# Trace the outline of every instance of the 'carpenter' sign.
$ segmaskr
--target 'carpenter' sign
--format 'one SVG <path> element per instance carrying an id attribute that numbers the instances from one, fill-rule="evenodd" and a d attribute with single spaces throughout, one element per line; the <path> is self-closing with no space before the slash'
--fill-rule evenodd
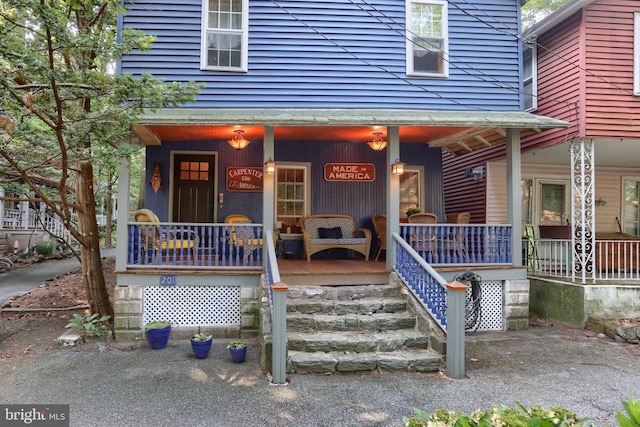
<path id="1" fill-rule="evenodd" d="M 324 178 L 328 181 L 356 181 L 371 182 L 375 180 L 375 167 L 373 164 L 357 163 L 326 163 L 324 169 Z"/>
<path id="2" fill-rule="evenodd" d="M 262 167 L 227 167 L 226 191 L 261 192 L 263 189 L 263 171 Z"/>

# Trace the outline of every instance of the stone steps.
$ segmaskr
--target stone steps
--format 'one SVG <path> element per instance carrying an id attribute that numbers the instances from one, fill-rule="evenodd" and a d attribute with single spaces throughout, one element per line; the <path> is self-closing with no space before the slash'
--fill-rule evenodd
<path id="1" fill-rule="evenodd" d="M 443 362 L 443 356 L 429 348 L 429 338 L 417 330 L 416 316 L 407 310 L 407 303 L 397 285 L 382 284 L 377 285 L 321 286 L 294 286 L 289 289 L 287 305 L 288 356 L 287 369 L 288 373 L 321 373 L 356 372 L 379 370 L 430 372 L 439 370 Z"/>

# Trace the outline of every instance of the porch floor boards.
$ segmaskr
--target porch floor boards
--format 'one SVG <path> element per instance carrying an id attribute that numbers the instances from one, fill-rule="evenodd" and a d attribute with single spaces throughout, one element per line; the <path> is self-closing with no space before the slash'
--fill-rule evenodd
<path id="1" fill-rule="evenodd" d="M 390 271 L 386 268 L 386 264 L 383 260 L 377 261 L 373 260 L 367 261 L 360 259 L 312 259 L 310 263 L 305 259 L 278 259 L 278 265 L 282 282 L 290 286 L 303 285 L 351 285 L 374 284 L 388 284 Z"/>

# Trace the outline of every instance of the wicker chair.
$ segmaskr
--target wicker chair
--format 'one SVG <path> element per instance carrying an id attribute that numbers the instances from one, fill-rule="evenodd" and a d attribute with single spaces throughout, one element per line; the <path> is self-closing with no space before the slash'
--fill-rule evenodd
<path id="1" fill-rule="evenodd" d="M 382 250 L 387 250 L 387 241 L 386 243 L 387 234 L 386 230 L 387 226 L 387 219 L 386 215 L 372 215 L 372 221 L 376 235 L 377 240 L 376 253 L 375 260 L 377 261 Z"/>
<path id="2" fill-rule="evenodd" d="M 158 260 L 164 254 L 168 254 L 169 251 L 178 251 L 183 252 L 188 250 L 190 252 L 192 261 L 194 258 L 194 251 L 197 241 L 197 237 L 193 231 L 175 234 L 172 232 L 167 232 L 165 228 L 160 226 L 160 222 L 157 216 L 150 209 L 139 209 L 134 214 L 135 221 L 149 223 L 151 224 L 141 226 L 141 239 L 143 251 L 148 254 L 154 251 Z"/>
<path id="3" fill-rule="evenodd" d="M 247 216 L 240 214 L 231 214 L 226 217 L 224 223 L 237 224 L 237 226 L 232 226 L 228 231 L 231 238 L 232 247 L 237 251 L 243 248 L 243 258 L 246 260 L 249 254 L 253 251 L 262 248 L 263 244 L 263 239 L 254 237 L 252 227 L 247 225 L 252 223 L 252 220 Z"/>

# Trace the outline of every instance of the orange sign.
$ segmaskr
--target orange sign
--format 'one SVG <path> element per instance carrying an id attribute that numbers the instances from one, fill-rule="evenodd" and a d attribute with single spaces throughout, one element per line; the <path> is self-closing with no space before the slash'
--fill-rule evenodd
<path id="1" fill-rule="evenodd" d="M 324 177 L 326 181 L 354 181 L 371 182 L 375 180 L 375 167 L 373 164 L 357 163 L 327 163 L 324 167 Z"/>
<path id="2" fill-rule="evenodd" d="M 226 187 L 226 191 L 262 192 L 263 188 L 263 167 L 227 167 Z"/>

